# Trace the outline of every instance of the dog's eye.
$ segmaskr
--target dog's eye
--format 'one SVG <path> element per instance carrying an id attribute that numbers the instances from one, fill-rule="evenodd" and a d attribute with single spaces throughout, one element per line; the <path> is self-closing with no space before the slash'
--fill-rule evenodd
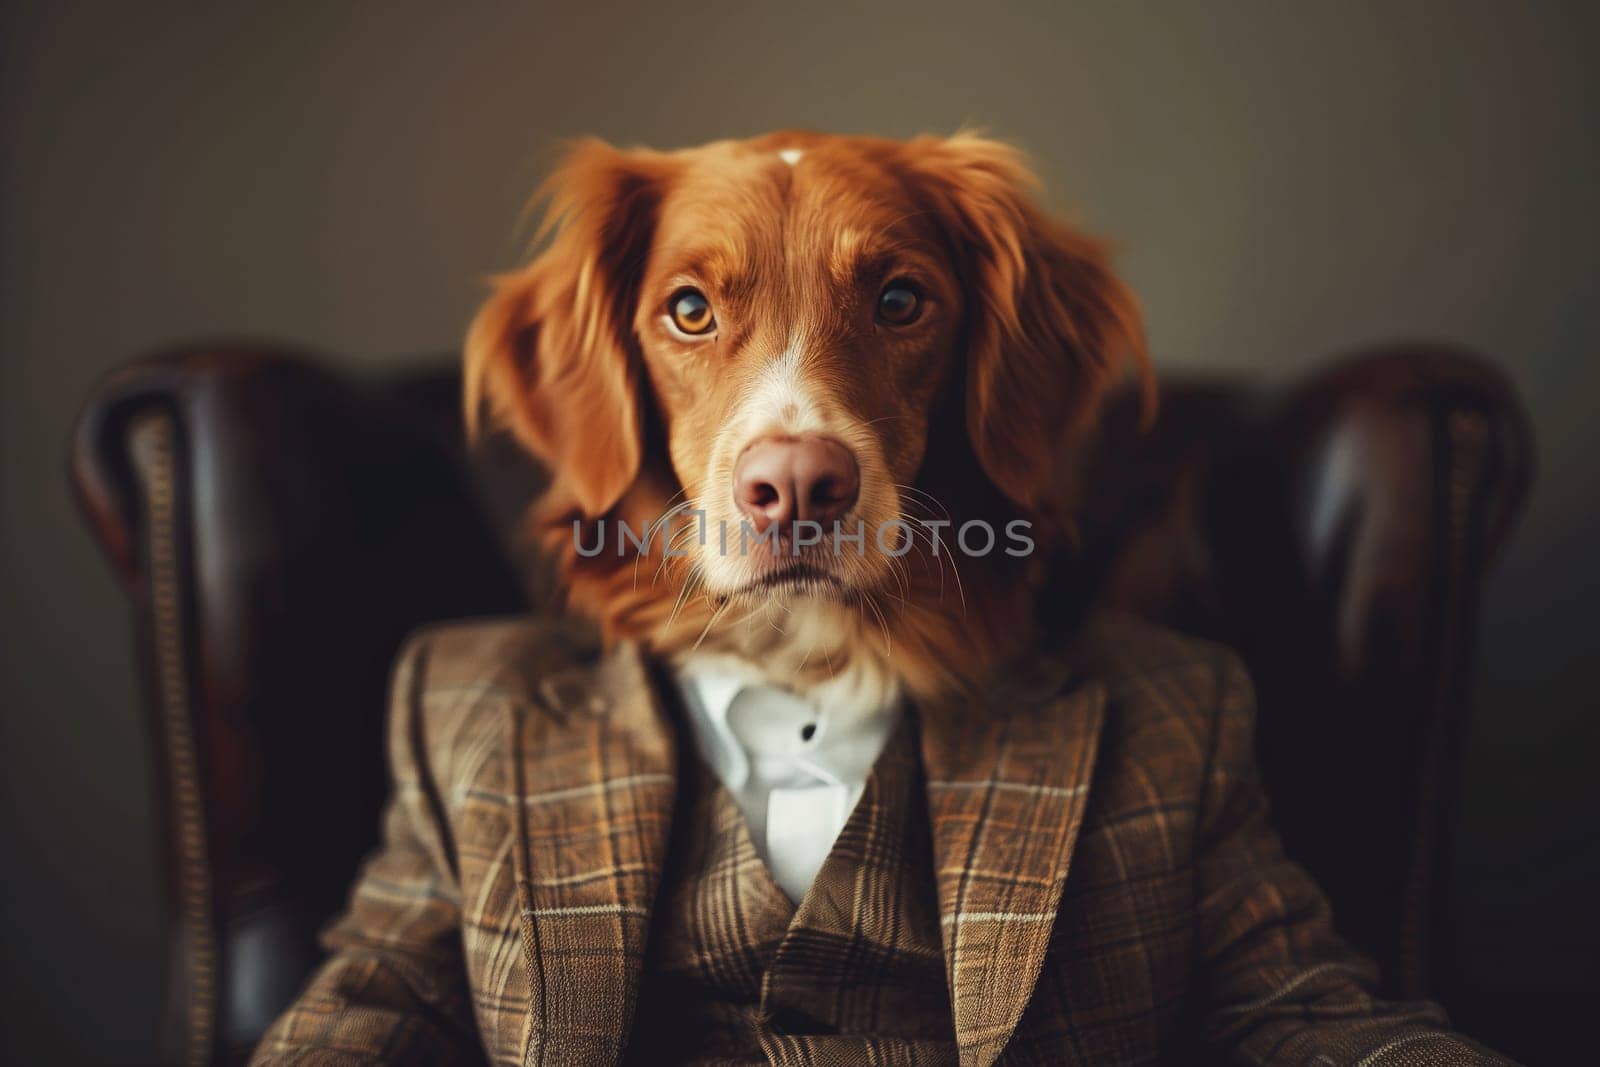
<path id="1" fill-rule="evenodd" d="M 891 325 L 902 326 L 910 324 L 918 318 L 921 308 L 921 296 L 909 283 L 897 281 L 889 284 L 883 291 L 879 298 L 877 312 L 879 319 Z"/>
<path id="2" fill-rule="evenodd" d="M 715 319 L 709 301 L 700 291 L 692 288 L 686 288 L 676 292 L 669 302 L 669 312 L 674 325 L 682 332 L 689 335 L 700 335 L 710 332 L 715 325 Z"/>

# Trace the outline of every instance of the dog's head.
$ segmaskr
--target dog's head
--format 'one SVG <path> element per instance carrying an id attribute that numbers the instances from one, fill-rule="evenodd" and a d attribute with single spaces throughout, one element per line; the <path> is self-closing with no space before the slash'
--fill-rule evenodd
<path id="1" fill-rule="evenodd" d="M 472 328 L 467 347 L 468 414 L 486 407 L 551 467 L 550 513 L 565 521 L 614 516 L 653 465 L 680 496 L 671 502 L 702 517 L 699 536 L 679 540 L 705 590 L 718 599 L 796 594 L 849 595 L 892 587 L 908 530 L 925 545 L 911 517 L 930 515 L 929 447 L 958 441 L 992 497 L 1025 518 L 1051 517 L 1064 510 L 1063 453 L 1128 359 L 1143 364 L 1141 331 L 1133 298 L 1111 272 L 1101 245 L 1046 216 L 1032 201 L 1030 175 L 1014 149 L 973 135 L 894 141 L 795 132 L 674 152 L 621 151 L 594 141 L 576 145 L 547 187 L 549 245 L 527 268 L 502 278 Z"/>

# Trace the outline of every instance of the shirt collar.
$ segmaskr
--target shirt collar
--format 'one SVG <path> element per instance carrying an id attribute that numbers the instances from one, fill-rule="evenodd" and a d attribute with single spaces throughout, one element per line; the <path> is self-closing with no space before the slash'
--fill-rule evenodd
<path id="1" fill-rule="evenodd" d="M 756 665 L 736 657 L 710 654 L 690 658 L 673 666 L 673 674 L 683 694 L 699 752 L 727 787 L 738 793 L 752 776 L 751 755 L 730 723 L 729 713 L 737 697 L 748 690 L 760 690 L 768 700 L 808 704 L 817 725 L 817 746 L 797 756 L 826 777 L 859 786 L 892 731 L 900 710 L 897 694 L 885 701 L 848 699 L 819 706 L 769 681 Z"/>
<path id="2" fill-rule="evenodd" d="M 734 699 L 747 685 L 760 684 L 753 671 L 732 657 L 696 657 L 675 667 L 673 673 L 684 696 L 691 720 L 695 740 L 701 755 L 728 787 L 736 791 L 742 788 L 750 775 L 749 759 L 728 724 L 728 712 Z"/>

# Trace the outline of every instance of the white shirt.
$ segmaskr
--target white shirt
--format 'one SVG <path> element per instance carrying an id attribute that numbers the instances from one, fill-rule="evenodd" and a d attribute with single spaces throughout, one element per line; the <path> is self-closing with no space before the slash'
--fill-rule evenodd
<path id="1" fill-rule="evenodd" d="M 699 752 L 737 802 L 747 820 L 756 848 L 780 887 L 797 904 L 805 895 L 864 790 L 868 775 L 898 722 L 901 707 L 897 699 L 876 706 L 850 702 L 823 708 L 765 681 L 755 667 L 723 657 L 697 658 L 675 668 Z"/>

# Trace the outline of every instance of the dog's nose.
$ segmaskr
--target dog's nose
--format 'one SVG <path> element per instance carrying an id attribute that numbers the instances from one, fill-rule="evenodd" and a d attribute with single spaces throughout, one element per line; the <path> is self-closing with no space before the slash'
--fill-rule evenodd
<path id="1" fill-rule="evenodd" d="M 734 497 L 740 512 L 752 523 L 758 533 L 764 533 L 770 524 L 777 521 L 780 533 L 797 521 L 804 520 L 825 523 L 841 518 L 855 503 L 859 494 L 859 468 L 853 452 L 840 441 L 824 436 L 782 437 L 759 438 L 746 448 L 734 467 Z"/>

